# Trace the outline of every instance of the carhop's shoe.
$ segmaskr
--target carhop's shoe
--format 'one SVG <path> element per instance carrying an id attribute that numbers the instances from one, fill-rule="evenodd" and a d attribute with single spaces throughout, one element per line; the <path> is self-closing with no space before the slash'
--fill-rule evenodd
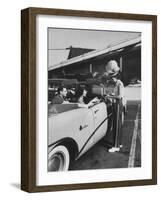
<path id="1" fill-rule="evenodd" d="M 109 149 L 108 152 L 112 153 L 116 152 L 119 152 L 120 150 L 120 148 L 118 147 L 113 147 Z"/>

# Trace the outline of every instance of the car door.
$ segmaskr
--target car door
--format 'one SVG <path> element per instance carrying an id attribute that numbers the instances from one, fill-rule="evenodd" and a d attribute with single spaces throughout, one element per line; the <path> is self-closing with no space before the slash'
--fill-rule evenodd
<path id="1" fill-rule="evenodd" d="M 94 137 L 92 137 L 92 135 L 94 131 L 95 127 L 94 122 L 94 118 L 92 110 L 88 108 L 80 108 L 79 111 L 80 112 L 76 114 L 80 116 L 78 117 L 77 115 L 77 120 L 73 120 L 75 136 L 76 139 L 78 144 L 79 144 L 79 157 L 83 154 L 92 146 L 93 146 L 94 142 Z"/>
<path id="2" fill-rule="evenodd" d="M 107 115 L 107 111 L 106 104 L 102 102 L 102 103 L 97 104 L 92 107 L 91 109 L 93 113 L 94 118 L 95 130 L 94 139 L 93 137 L 95 144 L 98 141 L 106 134 L 107 130 L 108 122 Z"/>

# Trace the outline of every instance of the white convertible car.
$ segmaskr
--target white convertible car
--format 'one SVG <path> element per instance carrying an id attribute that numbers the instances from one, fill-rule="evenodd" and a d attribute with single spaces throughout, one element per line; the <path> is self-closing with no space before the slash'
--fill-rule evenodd
<path id="1" fill-rule="evenodd" d="M 109 119 L 112 114 L 108 111 L 106 103 L 102 101 L 96 104 L 89 108 L 80 108 L 77 103 L 63 104 L 57 104 L 53 105 L 49 108 L 48 135 L 48 148 L 49 152 L 48 161 L 48 171 L 63 171 L 68 170 L 69 166 L 71 160 L 76 160 L 101 139 L 106 135 L 109 124 Z"/>

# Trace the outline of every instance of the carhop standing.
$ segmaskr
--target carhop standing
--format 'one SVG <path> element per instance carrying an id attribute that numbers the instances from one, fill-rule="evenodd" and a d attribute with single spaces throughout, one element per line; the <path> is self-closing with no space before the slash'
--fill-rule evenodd
<path id="1" fill-rule="evenodd" d="M 119 68 L 116 61 L 115 61 L 112 60 L 107 63 L 108 68 L 107 79 L 106 83 L 104 84 L 105 88 L 105 92 L 106 96 L 112 100 L 113 116 L 113 143 L 112 148 L 108 149 L 109 152 L 115 152 L 120 151 L 120 149 L 122 146 L 122 120 L 123 104 L 124 90 L 124 86 L 122 82 L 119 78 Z"/>

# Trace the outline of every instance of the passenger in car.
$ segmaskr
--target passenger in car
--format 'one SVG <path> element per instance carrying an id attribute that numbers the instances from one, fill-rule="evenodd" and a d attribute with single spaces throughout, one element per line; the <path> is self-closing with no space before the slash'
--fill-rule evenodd
<path id="1" fill-rule="evenodd" d="M 88 92 L 85 88 L 79 88 L 76 94 L 77 98 L 77 102 L 78 102 L 81 108 L 81 106 L 84 107 L 88 107 L 86 108 L 90 107 L 96 103 L 100 101 L 99 100 L 97 97 L 91 100 L 89 103 L 85 104 L 84 98 L 85 99 L 87 95 L 87 91 Z"/>
<path id="2" fill-rule="evenodd" d="M 122 146 L 122 120 L 123 104 L 124 90 L 124 86 L 121 80 L 120 81 L 118 70 L 112 70 L 115 68 L 111 68 L 111 71 L 108 71 L 108 78 L 105 84 L 105 92 L 106 96 L 112 100 L 113 104 L 112 103 L 113 107 L 113 144 L 112 148 L 108 149 L 109 152 L 113 152 L 120 151 L 120 149 Z"/>
<path id="3" fill-rule="evenodd" d="M 58 93 L 52 100 L 52 104 L 60 104 L 67 103 L 69 102 L 65 100 L 65 99 L 67 95 L 67 90 L 64 86 L 60 86 L 58 89 Z"/>

